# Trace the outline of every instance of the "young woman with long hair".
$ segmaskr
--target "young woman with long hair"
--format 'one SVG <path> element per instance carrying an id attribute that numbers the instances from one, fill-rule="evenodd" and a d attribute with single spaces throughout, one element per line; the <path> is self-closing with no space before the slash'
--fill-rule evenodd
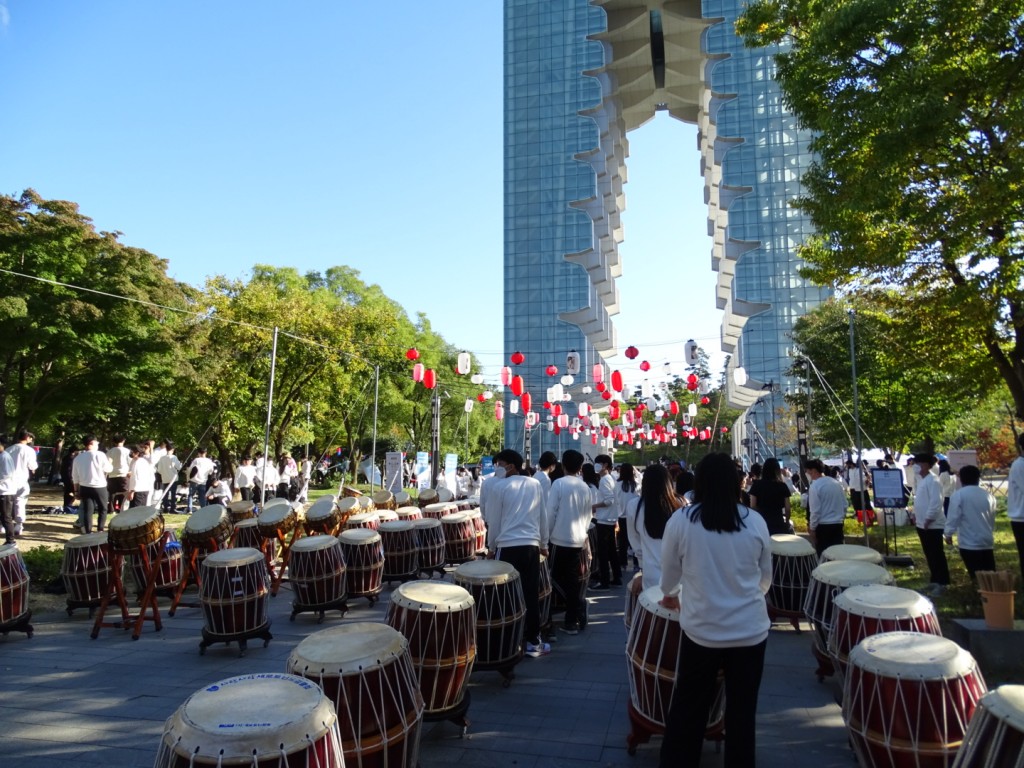
<path id="1" fill-rule="evenodd" d="M 661 561 L 662 539 L 667 522 L 674 512 L 686 503 L 675 494 L 668 471 L 663 464 L 654 464 L 645 470 L 640 494 L 629 501 L 626 508 L 627 530 L 628 539 L 635 553 L 640 555 L 643 589 L 659 585 L 661 578 Z"/>

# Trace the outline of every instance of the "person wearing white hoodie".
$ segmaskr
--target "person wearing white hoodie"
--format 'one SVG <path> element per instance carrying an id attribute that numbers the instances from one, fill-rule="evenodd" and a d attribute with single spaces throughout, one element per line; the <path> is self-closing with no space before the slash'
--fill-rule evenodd
<path id="1" fill-rule="evenodd" d="M 507 449 L 498 453 L 494 460 L 496 468 L 504 471 L 505 479 L 497 484 L 488 501 L 485 514 L 489 556 L 513 565 L 519 573 L 525 601 L 524 653 L 533 657 L 545 655 L 550 652 L 550 646 L 540 640 L 540 617 L 539 594 L 540 554 L 547 554 L 547 549 L 541 546 L 542 533 L 547 527 L 543 488 L 537 479 L 522 474 L 523 458 L 517 451 Z"/>
<path id="2" fill-rule="evenodd" d="M 586 603 L 586 591 L 590 567 L 588 530 L 592 514 L 592 502 L 590 489 L 580 476 L 585 458 L 580 452 L 570 449 L 563 454 L 562 462 L 565 475 L 552 483 L 547 502 L 547 530 L 544 538 L 549 544 L 553 588 L 558 591 L 566 606 L 565 622 L 561 630 L 573 636 L 586 627 L 587 620 Z"/>
<path id="3" fill-rule="evenodd" d="M 1011 463 L 1008 482 L 1007 511 L 1014 537 L 1018 554 L 1022 580 L 1024 580 L 1024 434 L 1020 434 L 1017 439 L 1018 449 L 1021 455 Z"/>
<path id="4" fill-rule="evenodd" d="M 918 468 L 919 474 L 914 497 L 914 509 L 917 531 L 930 572 L 930 583 L 925 590 L 932 596 L 941 595 L 950 583 L 950 576 L 943 543 L 945 516 L 943 509 L 942 490 L 936 475 L 931 471 L 937 460 L 933 454 L 927 453 L 914 454 L 915 464 Z"/>

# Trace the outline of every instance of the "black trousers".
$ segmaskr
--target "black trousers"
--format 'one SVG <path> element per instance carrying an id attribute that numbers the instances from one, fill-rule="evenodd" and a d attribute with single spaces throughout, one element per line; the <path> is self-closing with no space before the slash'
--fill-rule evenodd
<path id="1" fill-rule="evenodd" d="M 1024 521 L 1011 521 L 1011 526 L 1015 541 L 1019 559 L 1022 579 L 1024 579 Z"/>
<path id="2" fill-rule="evenodd" d="M 762 675 L 767 640 L 752 646 L 725 648 L 711 648 L 697 644 L 683 632 L 681 639 L 677 680 L 667 718 L 660 756 L 660 768 L 694 768 L 700 764 L 704 737 L 714 696 L 719 669 L 724 671 L 726 700 L 724 765 L 728 768 L 755 768 L 755 726 L 758 694 Z"/>
<path id="3" fill-rule="evenodd" d="M 578 625 L 582 626 L 586 623 L 585 598 L 590 568 L 587 555 L 587 544 L 582 548 L 573 548 L 551 544 L 550 552 L 553 589 L 557 590 L 566 607 L 565 622 L 568 626 Z"/>
<path id="4" fill-rule="evenodd" d="M 98 514 L 98 522 L 97 531 L 104 532 L 108 507 L 109 496 L 107 488 L 80 486 L 79 493 L 81 501 L 80 503 L 84 533 L 92 533 L 92 515 L 95 510 Z"/>
<path id="5" fill-rule="evenodd" d="M 537 644 L 540 631 L 539 608 L 539 585 L 540 551 L 538 546 L 517 546 L 513 547 L 498 547 L 496 551 L 496 559 L 509 563 L 519 572 L 521 585 L 523 590 L 526 613 L 525 617 L 524 638 L 526 642 Z"/>
<path id="6" fill-rule="evenodd" d="M 620 569 L 625 569 L 628 565 L 628 555 L 629 543 L 627 529 L 627 517 L 620 517 L 618 520 L 618 528 L 616 534 L 616 539 Z"/>
<path id="7" fill-rule="evenodd" d="M 946 586 L 950 584 L 950 576 L 943 543 L 943 528 L 931 528 L 927 529 L 916 528 L 930 572 L 930 583 Z"/>
<path id="8" fill-rule="evenodd" d="M 845 540 L 843 523 L 830 523 L 828 524 L 819 524 L 815 529 L 815 544 L 816 552 L 820 558 L 823 551 L 832 545 L 843 544 Z"/>
<path id="9" fill-rule="evenodd" d="M 129 504 L 129 508 L 134 508 L 148 505 L 151 492 L 147 491 L 141 492 L 136 491 L 132 499 Z"/>
<path id="10" fill-rule="evenodd" d="M 971 579 L 973 580 L 977 571 L 992 571 L 996 570 L 996 564 L 994 556 L 994 551 L 992 549 L 982 550 L 971 550 L 960 548 L 959 553 Z"/>
<path id="11" fill-rule="evenodd" d="M 0 496 L 0 521 L 3 527 L 5 535 L 5 543 L 9 544 L 15 541 L 16 524 L 15 523 L 15 496 L 12 494 Z"/>
<path id="12" fill-rule="evenodd" d="M 620 583 L 622 576 L 621 565 L 619 561 L 615 535 L 615 525 L 610 525 L 598 523 L 596 527 L 598 551 L 598 573 L 599 583 L 603 586 L 608 586 L 610 581 L 609 570 L 611 573 L 611 579 Z"/>

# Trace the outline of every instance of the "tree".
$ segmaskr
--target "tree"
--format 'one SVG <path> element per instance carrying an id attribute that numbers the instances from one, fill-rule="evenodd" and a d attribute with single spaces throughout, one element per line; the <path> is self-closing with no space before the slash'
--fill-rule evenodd
<path id="1" fill-rule="evenodd" d="M 119 233 L 97 232 L 90 219 L 80 213 L 77 205 L 68 201 L 46 200 L 29 188 L 20 197 L 0 196 L 0 267 L 20 274 L 0 274 L 0 432 L 31 424 L 38 431 L 64 423 L 71 431 L 114 431 L 152 427 L 151 408 L 163 398 L 167 380 L 174 374 L 177 357 L 175 340 L 183 322 L 175 312 L 118 298 L 122 296 L 175 308 L 185 308 L 188 290 L 166 276 L 166 263 L 149 252 L 119 243 Z M 33 280 L 23 274 L 82 288 L 75 288 Z"/>
<path id="2" fill-rule="evenodd" d="M 907 313 L 943 318 L 947 335 L 960 347 L 980 346 L 1009 389 L 1018 419 L 1024 417 L 1024 284 L 1021 261 L 1024 226 L 1024 0 L 835 0 L 756 0 L 736 25 L 750 46 L 781 45 L 776 72 L 787 104 L 801 124 L 817 133 L 811 147 L 818 158 L 803 178 L 805 193 L 796 204 L 809 213 L 818 232 L 799 252 L 807 263 L 806 275 L 818 283 L 856 290 L 884 285 L 910 290 L 902 300 Z M 944 361 L 925 346 L 920 351 L 937 366 Z"/>

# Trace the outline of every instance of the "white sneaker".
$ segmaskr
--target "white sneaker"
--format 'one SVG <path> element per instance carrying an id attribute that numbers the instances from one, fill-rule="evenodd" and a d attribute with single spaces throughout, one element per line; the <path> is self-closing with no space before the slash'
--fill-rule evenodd
<path id="1" fill-rule="evenodd" d="M 526 655 L 530 656 L 535 658 L 550 654 L 551 652 L 551 645 L 543 642 L 535 645 L 535 644 L 527 642 L 525 645 L 526 649 L 525 651 Z"/>

